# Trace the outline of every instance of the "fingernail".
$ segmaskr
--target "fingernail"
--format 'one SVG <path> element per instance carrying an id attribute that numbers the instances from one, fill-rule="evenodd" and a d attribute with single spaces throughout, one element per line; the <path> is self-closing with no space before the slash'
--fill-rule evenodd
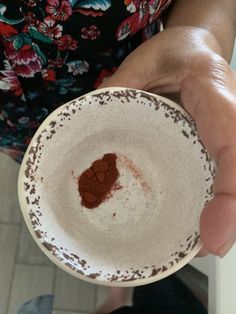
<path id="1" fill-rule="evenodd" d="M 236 236 L 235 236 L 229 240 L 225 242 L 225 244 L 221 246 L 218 250 L 218 254 L 217 255 L 221 257 L 221 258 L 225 256 L 230 250 L 235 243 L 236 239 Z"/>

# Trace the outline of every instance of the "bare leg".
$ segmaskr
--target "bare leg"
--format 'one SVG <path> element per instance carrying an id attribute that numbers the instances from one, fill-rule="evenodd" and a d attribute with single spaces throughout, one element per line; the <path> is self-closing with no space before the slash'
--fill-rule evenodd
<path id="1" fill-rule="evenodd" d="M 128 290 L 127 288 L 123 288 L 113 287 L 109 289 L 109 293 L 106 299 L 102 305 L 95 311 L 95 314 L 106 314 L 110 313 L 115 310 L 125 305 L 127 305 L 126 304 L 128 297 Z"/>

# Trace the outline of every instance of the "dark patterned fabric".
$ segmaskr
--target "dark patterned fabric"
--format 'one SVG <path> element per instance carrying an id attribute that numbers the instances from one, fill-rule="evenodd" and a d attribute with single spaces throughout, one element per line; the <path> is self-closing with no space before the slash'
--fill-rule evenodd
<path id="1" fill-rule="evenodd" d="M 160 30 L 160 15 L 170 4 L 171 0 L 0 0 L 0 150 L 10 155 L 20 162 L 33 135 L 39 126 L 49 113 L 59 106 L 68 101 L 96 88 L 102 82 L 104 78 L 113 74 L 126 56 L 144 41 L 152 36 Z"/>

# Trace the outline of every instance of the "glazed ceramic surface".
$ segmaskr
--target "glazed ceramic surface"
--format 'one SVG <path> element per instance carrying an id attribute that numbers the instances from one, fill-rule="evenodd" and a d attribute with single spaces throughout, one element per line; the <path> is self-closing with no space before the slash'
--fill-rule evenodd
<path id="1" fill-rule="evenodd" d="M 143 91 L 121 88 L 109 88 L 95 91 L 72 101 L 59 108 L 48 117 L 37 131 L 25 155 L 20 172 L 18 186 L 20 204 L 26 222 L 35 240 L 48 257 L 64 270 L 82 279 L 105 285 L 122 286 L 135 286 L 150 283 L 165 277 L 181 268 L 197 254 L 201 247 L 199 232 L 199 219 L 202 208 L 212 197 L 212 186 L 214 174 L 214 165 L 199 138 L 193 120 L 180 106 L 167 99 Z M 112 192 L 111 196 L 97 208 L 91 209 L 82 206 L 78 186 L 78 178 L 96 159 L 100 159 L 105 153 L 115 153 L 117 157 L 117 166 L 119 173 L 117 184 L 122 187 Z"/>

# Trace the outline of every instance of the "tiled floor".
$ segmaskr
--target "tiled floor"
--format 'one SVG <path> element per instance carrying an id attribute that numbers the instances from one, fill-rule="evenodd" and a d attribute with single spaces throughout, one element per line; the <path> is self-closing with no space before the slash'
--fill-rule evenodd
<path id="1" fill-rule="evenodd" d="M 20 305 L 32 298 L 41 295 L 51 293 L 55 295 L 53 314 L 88 314 L 93 313 L 95 307 L 101 304 L 107 293 L 107 288 L 90 284 L 77 279 L 57 268 L 40 250 L 32 238 L 22 218 L 18 203 L 16 186 L 19 166 L 8 157 L 0 153 L 0 314 L 15 314 Z M 194 274 L 183 269 L 179 274 L 181 278 L 182 273 L 183 280 L 195 292 L 196 286 L 200 287 L 197 291 L 204 304 L 208 302 L 205 296 L 207 294 L 206 285 L 201 287 L 205 281 L 197 275 L 192 281 L 191 278 Z M 129 304 L 131 303 L 131 297 L 132 291 L 130 291 Z"/>
<path id="2" fill-rule="evenodd" d="M 16 189 L 19 166 L 7 156 L 0 154 L 0 314 L 14 314 L 21 304 L 34 297 L 44 294 L 53 293 L 55 296 L 54 309 L 53 314 L 85 314 L 92 313 L 96 305 L 101 303 L 105 297 L 107 289 L 103 287 L 99 287 L 79 280 L 64 272 L 55 266 L 40 250 L 31 237 L 22 219 L 18 203 Z"/>

